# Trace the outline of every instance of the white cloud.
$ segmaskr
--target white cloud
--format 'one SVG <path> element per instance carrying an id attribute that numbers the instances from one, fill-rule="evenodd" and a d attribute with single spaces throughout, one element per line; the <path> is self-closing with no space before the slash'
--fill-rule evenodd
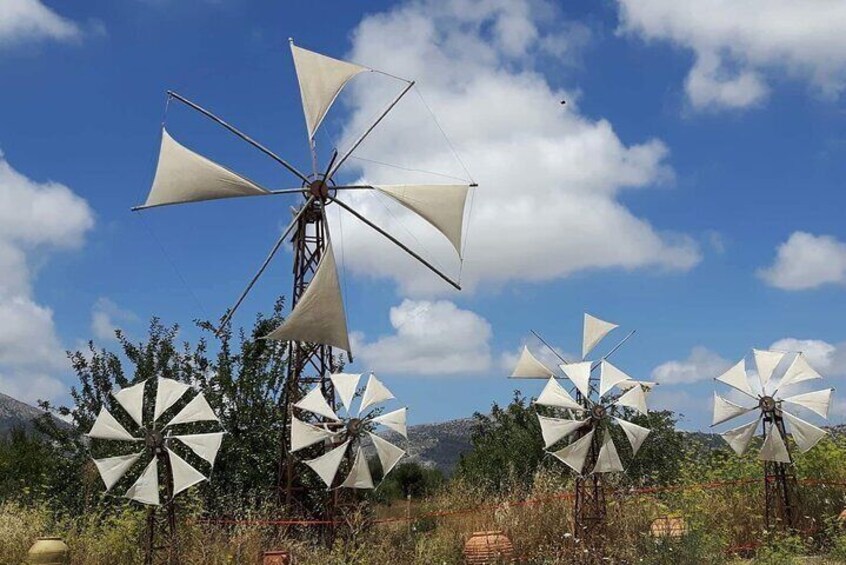
<path id="1" fill-rule="evenodd" d="M 82 32 L 77 24 L 61 16 L 46 6 L 39 0 L 3 0 L 0 4 L 0 47 L 30 40 L 49 39 L 60 41 L 71 41 L 80 39 Z"/>
<path id="2" fill-rule="evenodd" d="M 691 269 L 700 259 L 698 247 L 688 236 L 658 232 L 647 220 L 635 216 L 617 199 L 622 190 L 644 188 L 673 179 L 666 161 L 668 148 L 655 138 L 632 145 L 623 144 L 608 121 L 585 117 L 578 109 L 578 91 L 557 89 L 533 64 L 552 49 L 567 54 L 568 26 L 549 5 L 525 0 L 457 0 L 448 2 L 410 1 L 389 12 L 366 17 L 354 32 L 350 59 L 418 80 L 420 91 L 479 184 L 472 206 L 463 276 L 464 287 L 472 288 L 481 282 L 548 281 L 591 269 L 620 268 L 624 269 L 653 268 L 677 271 Z M 358 151 L 361 157 L 421 170 L 467 177 L 420 99 L 412 92 L 379 126 Z M 420 294 L 446 290 L 444 284 L 351 218 L 343 226 L 349 269 L 375 277 L 396 277 L 404 292 Z M 359 210 L 454 274 L 459 268 L 444 238 L 402 208 L 372 193 L 345 195 Z M 351 83 L 346 99 L 353 111 L 343 137 L 348 141 L 357 136 L 398 90 L 397 83 L 370 74 Z M 349 160 L 372 183 L 450 182 L 442 178 L 411 171 L 389 168 L 367 161 Z M 565 62 L 548 73 L 559 83 Z"/>
<path id="3" fill-rule="evenodd" d="M 695 346 L 686 360 L 674 360 L 668 361 L 656 367 L 652 372 L 652 378 L 662 385 L 686 384 L 713 379 L 718 376 L 730 366 L 730 362 L 703 346 Z"/>
<path id="4" fill-rule="evenodd" d="M 702 0 L 695 2 L 682 2 L 675 0 L 618 0 L 620 11 L 620 30 L 650 40 L 667 41 L 694 52 L 695 60 L 685 83 L 686 92 L 691 103 L 696 109 L 748 107 L 760 103 L 769 92 L 765 77 L 778 71 L 809 82 L 818 91 L 827 96 L 838 96 L 846 85 L 846 36 L 843 32 L 843 23 L 846 19 L 846 3 L 829 0 L 810 0 L 803 2 L 788 0 Z"/>
<path id="5" fill-rule="evenodd" d="M 97 339 L 104 340 L 116 340 L 115 330 L 119 328 L 119 323 L 130 323 L 138 320 L 137 316 L 131 311 L 122 309 L 110 299 L 101 296 L 96 302 L 92 308 L 91 319 L 91 328 L 94 335 Z"/>
<path id="6" fill-rule="evenodd" d="M 759 270 L 758 275 L 770 285 L 785 290 L 799 290 L 812 289 L 827 284 L 846 284 L 846 244 L 831 236 L 822 235 L 818 236 L 804 232 L 798 231 L 791 234 L 787 241 L 779 245 L 774 263 L 769 267 Z"/>
<path id="7" fill-rule="evenodd" d="M 87 203 L 65 186 L 52 182 L 38 183 L 15 171 L 0 152 L 0 390 L 25 401 L 33 401 L 39 398 L 54 399 L 64 391 L 66 387 L 53 375 L 69 368 L 61 343 L 56 333 L 51 309 L 38 303 L 33 295 L 34 274 L 31 264 L 51 250 L 74 249 L 82 245 L 85 233 L 94 225 L 93 214 Z"/>
<path id="8" fill-rule="evenodd" d="M 491 367 L 490 341 L 492 336 L 491 326 L 486 320 L 474 312 L 458 308 L 454 303 L 445 300 L 431 301 L 406 299 L 401 304 L 390 309 L 390 321 L 395 333 L 380 337 L 369 343 L 361 333 L 353 333 L 353 348 L 361 365 L 370 370 L 411 375 L 443 375 L 477 373 Z"/>

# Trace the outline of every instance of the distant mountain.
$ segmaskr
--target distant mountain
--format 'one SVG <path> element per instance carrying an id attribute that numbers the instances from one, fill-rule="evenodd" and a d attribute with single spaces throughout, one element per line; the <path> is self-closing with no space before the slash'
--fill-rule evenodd
<path id="1" fill-rule="evenodd" d="M 28 430 L 34 430 L 33 420 L 43 415 L 43 411 L 35 407 L 15 399 L 0 392 L 0 438 L 6 437 L 14 427 L 22 427 Z"/>
<path id="2" fill-rule="evenodd" d="M 439 423 L 408 426 L 409 448 L 409 461 L 414 462 L 429 468 L 437 468 L 448 476 L 453 472 L 462 454 L 471 451 L 470 439 L 472 432 L 473 420 L 468 418 L 447 421 Z M 385 434 L 387 440 L 402 443 L 398 434 Z"/>

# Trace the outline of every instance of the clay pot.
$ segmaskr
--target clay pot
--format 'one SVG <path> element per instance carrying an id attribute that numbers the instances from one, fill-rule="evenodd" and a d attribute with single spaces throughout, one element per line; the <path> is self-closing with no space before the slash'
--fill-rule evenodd
<path id="1" fill-rule="evenodd" d="M 266 551 L 263 555 L 262 565 L 293 565 L 294 563 L 293 555 L 287 551 Z"/>
<path id="2" fill-rule="evenodd" d="M 30 565 L 66 565 L 69 561 L 69 547 L 58 537 L 44 537 L 37 540 L 28 552 L 26 563 Z"/>
<path id="3" fill-rule="evenodd" d="M 473 533 L 466 542 L 464 548 L 464 552 L 465 562 L 469 565 L 490 565 L 508 563 L 514 563 L 514 550 L 513 545 L 509 538 L 501 531 L 484 531 Z"/>
<path id="4" fill-rule="evenodd" d="M 652 537 L 660 538 L 661 537 L 683 537 L 687 532 L 687 526 L 683 517 L 678 517 L 666 516 L 655 519 L 650 526 L 650 530 Z"/>

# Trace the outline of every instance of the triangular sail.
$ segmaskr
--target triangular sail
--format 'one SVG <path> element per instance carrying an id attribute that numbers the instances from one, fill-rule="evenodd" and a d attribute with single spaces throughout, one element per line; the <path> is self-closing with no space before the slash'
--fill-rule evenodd
<path id="1" fill-rule="evenodd" d="M 333 420 L 339 420 L 337 415 L 328 403 L 323 395 L 321 384 L 317 384 L 314 388 L 305 395 L 301 400 L 293 405 L 296 407 Z"/>
<path id="2" fill-rule="evenodd" d="M 569 393 L 559 384 L 555 378 L 550 378 L 535 403 L 540 405 L 556 407 L 579 411 L 583 411 L 586 409 L 573 399 Z"/>
<path id="3" fill-rule="evenodd" d="M 305 291 L 288 317 L 281 325 L 265 337 L 268 339 L 303 342 L 327 345 L 350 352 L 350 348 L 346 317 L 334 255 L 331 244 L 326 247 L 315 274 Z"/>
<path id="4" fill-rule="evenodd" d="M 553 371 L 549 369 L 534 356 L 529 350 L 527 346 L 524 346 L 519 359 L 510 378 L 548 378 L 554 376 Z"/>
<path id="5" fill-rule="evenodd" d="M 117 392 L 113 393 L 114 397 L 127 413 L 139 426 L 143 426 L 143 400 L 146 380 L 131 386 L 127 387 Z"/>
<path id="6" fill-rule="evenodd" d="M 406 422 L 407 414 L 407 408 L 404 407 L 397 410 L 383 414 L 379 416 L 372 418 L 372 422 L 383 425 L 397 432 L 407 439 L 407 426 Z"/>
<path id="7" fill-rule="evenodd" d="M 785 387 L 809 380 L 822 378 L 822 376 L 810 366 L 804 354 L 800 352 L 794 358 L 778 385 L 778 389 L 781 390 Z"/>
<path id="8" fill-rule="evenodd" d="M 545 444 L 544 448 L 548 448 L 586 424 L 590 419 L 576 420 L 553 418 L 538 415 L 538 419 L 540 424 L 542 434 Z"/>
<path id="9" fill-rule="evenodd" d="M 93 460 L 105 485 L 108 492 L 144 453 L 143 451 L 139 453 Z"/>
<path id="10" fill-rule="evenodd" d="M 165 378 L 159 378 L 157 381 L 157 387 L 154 412 L 154 421 L 158 420 L 158 418 L 179 400 L 190 387 L 188 384 Z"/>
<path id="11" fill-rule="evenodd" d="M 220 421 L 213 411 L 202 393 L 198 393 L 190 402 L 183 407 L 165 427 L 180 424 L 190 423 L 202 421 Z"/>
<path id="12" fill-rule="evenodd" d="M 351 405 L 360 381 L 361 374 L 343 373 L 330 374 L 330 379 L 347 412 L 351 412 Z"/>
<path id="13" fill-rule="evenodd" d="M 822 390 L 795 395 L 781 399 L 785 402 L 801 406 L 810 410 L 827 419 L 833 389 L 826 389 Z"/>
<path id="14" fill-rule="evenodd" d="M 207 479 L 206 477 L 177 454 L 168 448 L 167 453 L 169 458 L 173 481 L 173 496 L 175 496 L 184 490 L 194 485 Z"/>
<path id="15" fill-rule="evenodd" d="M 588 354 L 609 332 L 618 327 L 618 325 L 605 321 L 585 313 L 583 325 L 583 337 L 582 358 L 584 359 Z"/>
<path id="16" fill-rule="evenodd" d="M 581 474 L 589 451 L 591 446 L 594 430 L 590 430 L 586 435 L 563 448 L 557 451 L 553 452 L 554 456 L 572 468 L 576 473 Z"/>
<path id="17" fill-rule="evenodd" d="M 583 362 L 563 364 L 558 365 L 568 378 L 576 387 L 584 397 L 590 398 L 590 376 L 592 363 L 588 361 Z"/>
<path id="18" fill-rule="evenodd" d="M 173 436 L 182 442 L 198 455 L 212 465 L 214 464 L 216 457 L 221 445 L 224 432 L 216 432 L 212 433 L 181 435 Z"/>
<path id="19" fill-rule="evenodd" d="M 362 448 L 358 447 L 353 465 L 349 474 L 340 487 L 362 489 L 372 489 L 374 486 L 368 463 Z"/>
<path id="20" fill-rule="evenodd" d="M 755 407 L 749 408 L 744 407 L 729 401 L 720 396 L 714 392 L 714 401 L 712 427 L 749 412 L 755 409 Z"/>
<path id="21" fill-rule="evenodd" d="M 646 396 L 641 386 L 636 386 L 631 388 L 617 399 L 614 404 L 631 408 L 639 412 L 644 415 L 648 414 L 646 402 Z"/>
<path id="22" fill-rule="evenodd" d="M 620 418 L 614 417 L 615 421 L 620 425 L 628 439 L 632 449 L 632 456 L 636 455 L 651 430 Z"/>
<path id="23" fill-rule="evenodd" d="M 159 490 L 157 457 L 153 457 L 149 464 L 131 487 L 127 491 L 124 496 L 128 498 L 144 504 L 158 506 L 160 502 L 159 495 Z"/>
<path id="24" fill-rule="evenodd" d="M 133 437 L 114 417 L 105 407 L 102 407 L 98 416 L 92 428 L 87 435 L 92 438 L 116 440 L 137 441 L 139 440 Z"/>
<path id="25" fill-rule="evenodd" d="M 401 459 L 406 453 L 405 451 L 391 443 L 372 433 L 367 432 L 373 443 L 378 455 L 382 469 L 382 477 L 386 476 Z"/>
<path id="26" fill-rule="evenodd" d="M 464 211 L 469 185 L 380 185 L 375 188 L 398 202 L 424 219 L 444 235 L 454 247 L 460 257 L 462 253 L 461 244 Z"/>
<path id="27" fill-rule="evenodd" d="M 769 383 L 774 371 L 784 357 L 785 353 L 776 351 L 762 350 L 753 349 L 753 354 L 760 381 L 762 389 Z"/>
<path id="28" fill-rule="evenodd" d="M 314 470 L 327 486 L 331 487 L 338 468 L 345 455 L 347 448 L 350 443 L 349 439 L 344 443 L 328 452 L 314 459 L 304 461 L 304 463 Z"/>
<path id="29" fill-rule="evenodd" d="M 783 417 L 790 425 L 791 432 L 798 447 L 801 452 L 806 452 L 819 442 L 828 432 L 804 420 L 786 412 L 782 412 Z"/>
<path id="30" fill-rule="evenodd" d="M 747 376 L 744 358 L 736 364 L 715 379 L 728 385 L 752 398 L 756 398 L 755 392 L 750 385 Z"/>
<path id="31" fill-rule="evenodd" d="M 299 84 L 309 139 L 313 138 L 315 133 L 335 99 L 348 81 L 360 73 L 371 70 L 365 67 L 336 59 L 295 46 L 292 41 L 291 48 Z"/>
<path id="32" fill-rule="evenodd" d="M 615 446 L 611 438 L 610 434 L 606 429 L 603 440 L 603 443 L 601 447 L 594 467 L 593 472 L 597 473 L 620 472 L 624 470 Z"/>
<path id="33" fill-rule="evenodd" d="M 600 364 L 600 375 L 599 392 L 600 396 L 603 396 L 615 386 L 620 383 L 632 379 L 628 375 L 616 367 L 606 360 L 602 360 Z"/>
<path id="34" fill-rule="evenodd" d="M 333 436 L 333 434 L 327 430 L 307 423 L 300 420 L 292 416 L 290 435 L 291 443 L 291 452 L 295 452 L 325 440 Z"/>
<path id="35" fill-rule="evenodd" d="M 743 455 L 750 442 L 753 437 L 758 425 L 760 417 L 752 422 L 729 430 L 720 434 L 733 450 L 739 455 Z"/>
<path id="36" fill-rule="evenodd" d="M 780 433 L 775 427 L 772 427 L 769 433 L 765 439 L 759 454 L 759 460 L 786 463 L 790 463 L 791 459 Z"/>
<path id="37" fill-rule="evenodd" d="M 371 373 L 364 392 L 359 410 L 359 415 L 370 407 L 376 404 L 395 398 L 388 388 Z"/>
<path id="38" fill-rule="evenodd" d="M 173 204 L 235 197 L 265 195 L 270 192 L 246 178 L 188 149 L 180 144 L 163 128 L 159 160 L 152 187 L 143 208 Z"/>

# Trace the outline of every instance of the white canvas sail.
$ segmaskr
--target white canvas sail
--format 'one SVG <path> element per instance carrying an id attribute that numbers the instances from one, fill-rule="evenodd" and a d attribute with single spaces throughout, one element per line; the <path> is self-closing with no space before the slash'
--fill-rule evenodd
<path id="1" fill-rule="evenodd" d="M 395 398 L 388 388 L 371 373 L 364 391 L 361 403 L 359 410 L 359 414 L 364 413 L 370 407 L 379 403 Z"/>
<path id="2" fill-rule="evenodd" d="M 555 378 L 550 378 L 535 403 L 540 405 L 556 407 L 579 411 L 583 411 L 586 409 L 574 400 L 570 394 L 559 384 Z"/>
<path id="3" fill-rule="evenodd" d="M 752 398 L 756 398 L 755 393 L 751 387 L 748 380 L 745 365 L 745 359 L 743 359 L 715 379 L 728 385 Z"/>
<path id="4" fill-rule="evenodd" d="M 534 356 L 526 346 L 524 346 L 514 370 L 511 375 L 511 378 L 548 378 L 554 376 L 554 372 L 549 369 Z"/>
<path id="5" fill-rule="evenodd" d="M 333 434 L 327 430 L 307 423 L 300 420 L 292 416 L 290 435 L 291 447 L 291 452 L 295 452 L 330 438 Z"/>
<path id="6" fill-rule="evenodd" d="M 779 383 L 778 387 L 779 391 L 786 387 L 800 383 L 808 380 L 819 379 L 823 377 L 810 366 L 804 354 L 800 352 L 796 355 Z"/>
<path id="7" fill-rule="evenodd" d="M 590 387 L 589 383 L 592 363 L 588 361 L 583 362 L 560 364 L 560 368 L 568 378 L 576 387 L 584 397 L 590 398 Z"/>
<path id="8" fill-rule="evenodd" d="M 168 448 L 167 453 L 169 458 L 173 481 L 173 496 L 194 485 L 207 479 L 206 477 L 177 454 Z"/>
<path id="9" fill-rule="evenodd" d="M 157 458 L 153 457 L 149 464 L 131 487 L 127 491 L 124 496 L 128 498 L 144 504 L 158 506 L 160 502 L 159 495 L 158 469 Z"/>
<path id="10" fill-rule="evenodd" d="M 804 420 L 786 412 L 782 412 L 784 419 L 788 422 L 793 438 L 801 452 L 806 452 L 819 442 L 828 432 Z"/>
<path id="11" fill-rule="evenodd" d="M 157 387 L 154 412 L 154 421 L 158 420 L 159 417 L 179 400 L 190 387 L 190 385 L 173 380 L 174 379 L 159 378 L 157 381 Z"/>
<path id="12" fill-rule="evenodd" d="M 383 477 L 387 475 L 406 453 L 405 451 L 391 443 L 374 434 L 367 432 L 373 443 L 378 455 L 382 469 Z"/>
<path id="13" fill-rule="evenodd" d="M 407 426 L 406 422 L 407 414 L 407 408 L 404 407 L 397 410 L 383 414 L 372 419 L 372 422 L 383 425 L 401 434 L 405 438 L 407 439 Z"/>
<path id="14" fill-rule="evenodd" d="M 163 128 L 161 145 L 157 169 L 151 190 L 143 207 L 146 208 L 174 204 L 246 196 L 268 195 L 269 192 L 248 179 L 188 149 L 180 144 Z"/>
<path id="15" fill-rule="evenodd" d="M 314 470 L 327 486 L 331 487 L 333 481 L 338 468 L 351 441 L 347 440 L 338 447 L 314 459 L 304 461 L 304 463 Z"/>
<path id="16" fill-rule="evenodd" d="M 359 74 L 371 70 L 365 67 L 333 58 L 298 47 L 291 42 L 291 48 L 299 84 L 309 138 L 312 139 L 334 101 L 348 81 Z"/>
<path id="17" fill-rule="evenodd" d="M 780 433 L 773 427 L 765 439 L 759 454 L 759 460 L 787 463 L 791 462 L 790 456 Z"/>
<path id="18" fill-rule="evenodd" d="M 444 235 L 451 243 L 460 257 L 462 253 L 461 245 L 464 211 L 469 185 L 379 185 L 375 188 L 398 202 L 424 219 Z"/>
<path id="19" fill-rule="evenodd" d="M 599 392 L 600 396 L 603 396 L 615 386 L 622 382 L 632 380 L 629 376 L 606 360 L 602 360 L 600 364 L 600 375 Z"/>
<path id="20" fill-rule="evenodd" d="M 823 390 L 815 391 L 796 395 L 784 398 L 783 401 L 789 403 L 804 407 L 827 419 L 827 416 L 830 405 L 833 389 L 825 389 Z"/>
<path id="21" fill-rule="evenodd" d="M 774 371 L 784 357 L 785 353 L 776 351 L 762 350 L 753 349 L 753 354 L 760 381 L 762 388 L 766 387 L 770 380 Z"/>
<path id="22" fill-rule="evenodd" d="M 339 420 L 337 415 L 328 403 L 323 395 L 321 385 L 317 384 L 300 400 L 293 406 L 333 420 Z"/>
<path id="23" fill-rule="evenodd" d="M 358 447 L 353 465 L 349 474 L 340 487 L 362 489 L 372 489 L 374 486 L 368 463 L 362 448 Z"/>
<path id="24" fill-rule="evenodd" d="M 351 405 L 361 378 L 361 374 L 343 373 L 330 374 L 330 379 L 347 412 L 351 412 Z"/>
<path id="25" fill-rule="evenodd" d="M 590 430 L 586 435 L 563 448 L 554 452 L 553 455 L 564 463 L 571 467 L 576 473 L 581 474 L 583 469 L 586 458 L 591 446 L 594 430 Z"/>
<path id="26" fill-rule="evenodd" d="M 131 386 L 127 387 L 113 394 L 114 397 L 127 413 L 139 426 L 143 426 L 143 399 L 146 380 Z"/>
<path id="27" fill-rule="evenodd" d="M 714 401 L 712 427 L 754 410 L 756 408 L 747 408 L 736 404 L 727 400 L 715 393 L 714 394 Z"/>
<path id="28" fill-rule="evenodd" d="M 618 325 L 605 321 L 585 313 L 583 325 L 583 337 L 582 358 L 584 359 L 588 354 L 609 332 L 618 327 Z"/>
<path id="29" fill-rule="evenodd" d="M 615 446 L 608 431 L 606 430 L 601 448 L 594 467 L 593 472 L 600 473 L 619 472 L 623 472 L 623 466 L 621 462 Z"/>
<path id="30" fill-rule="evenodd" d="M 93 460 L 105 485 L 108 492 L 144 453 L 143 451 L 139 453 Z"/>
<path id="31" fill-rule="evenodd" d="M 548 448 L 586 424 L 590 419 L 575 420 L 545 417 L 539 414 L 537 415 L 540 425 L 542 434 L 545 444 L 545 448 Z"/>
<path id="32" fill-rule="evenodd" d="M 219 420 L 209 405 L 202 393 L 198 393 L 190 402 L 183 407 L 165 427 L 167 427 L 178 424 L 182 424 L 203 421 L 219 421 Z"/>
<path id="33" fill-rule="evenodd" d="M 614 404 L 631 408 L 639 412 L 644 415 L 648 414 L 647 409 L 645 392 L 643 390 L 639 385 L 631 388 L 617 399 Z"/>
<path id="34" fill-rule="evenodd" d="M 651 430 L 620 418 L 614 417 L 615 421 L 620 425 L 628 439 L 632 449 L 632 456 L 636 455 Z"/>
<path id="35" fill-rule="evenodd" d="M 727 431 L 720 434 L 734 451 L 739 455 L 743 455 L 753 437 L 758 425 L 760 418 L 749 423 Z"/>
<path id="36" fill-rule="evenodd" d="M 104 406 L 100 411 L 96 420 L 92 428 L 87 435 L 92 438 L 116 440 L 137 441 L 114 417 Z"/>
<path id="37" fill-rule="evenodd" d="M 213 465 L 222 442 L 224 432 L 215 432 L 211 433 L 180 435 L 173 436 L 187 446 L 200 457 Z"/>
<path id="38" fill-rule="evenodd" d="M 350 352 L 350 348 L 346 316 L 343 303 L 334 254 L 331 245 L 327 245 L 313 278 L 291 313 L 281 325 L 265 337 L 268 339 L 304 342 L 328 345 Z"/>

